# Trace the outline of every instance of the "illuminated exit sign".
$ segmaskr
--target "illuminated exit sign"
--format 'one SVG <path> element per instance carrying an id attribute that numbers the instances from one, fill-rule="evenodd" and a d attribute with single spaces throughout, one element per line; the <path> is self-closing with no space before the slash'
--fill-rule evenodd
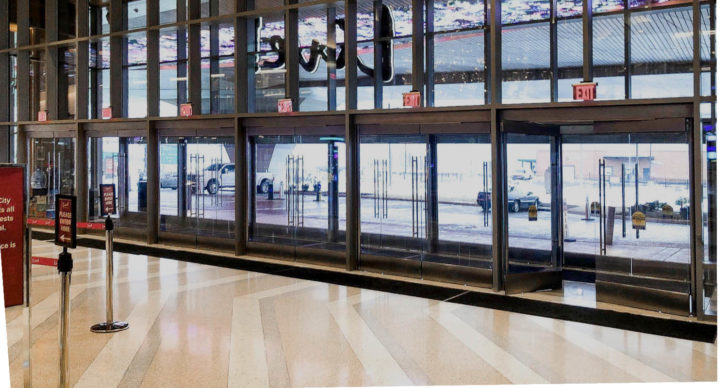
<path id="1" fill-rule="evenodd" d="M 596 99 L 597 95 L 597 82 L 585 82 L 583 83 L 573 84 L 573 100 L 592 101 Z"/>

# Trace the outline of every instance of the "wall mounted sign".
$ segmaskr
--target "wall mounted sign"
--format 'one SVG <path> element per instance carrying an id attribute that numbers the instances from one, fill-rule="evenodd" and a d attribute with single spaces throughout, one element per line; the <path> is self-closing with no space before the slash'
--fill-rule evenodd
<path id="1" fill-rule="evenodd" d="M 55 224 L 55 244 L 61 246 L 68 248 L 76 248 L 76 235 L 77 231 L 76 226 L 76 197 L 67 195 L 56 195 Z"/>
<path id="2" fill-rule="evenodd" d="M 13 165 L 0 165 L 0 208 L 0 253 L 2 269 L 2 278 L 4 290 L 4 299 L 5 307 L 23 304 L 23 264 L 25 251 L 24 247 L 25 231 L 25 195 L 24 191 L 25 173 L 25 166 Z"/>
<path id="3" fill-rule="evenodd" d="M 185 117 L 191 117 L 192 115 L 192 104 L 187 103 L 185 104 L 181 104 L 180 107 L 180 116 Z"/>
<path id="4" fill-rule="evenodd" d="M 103 216 L 116 214 L 116 205 L 115 188 L 115 184 L 100 184 L 101 206 L 101 215 Z"/>
<path id="5" fill-rule="evenodd" d="M 403 106 L 408 107 L 420 107 L 421 105 L 421 93 L 417 91 L 413 91 L 411 92 L 403 93 Z"/>
<path id="6" fill-rule="evenodd" d="M 278 102 L 278 112 L 281 113 L 289 113 L 293 112 L 292 100 L 288 98 L 284 99 L 279 99 Z"/>
<path id="7" fill-rule="evenodd" d="M 594 101 L 597 97 L 597 83 L 593 82 L 582 82 L 584 83 L 573 84 L 573 100 L 589 101 Z"/>
<path id="8" fill-rule="evenodd" d="M 37 121 L 42 122 L 48 121 L 47 120 L 47 110 L 40 110 L 42 111 L 38 111 L 37 117 Z"/>
<path id="9" fill-rule="evenodd" d="M 102 119 L 111 119 L 112 117 L 112 111 L 111 107 L 106 107 L 102 109 Z"/>
<path id="10" fill-rule="evenodd" d="M 637 211 L 633 213 L 632 218 L 632 225 L 633 229 L 640 230 L 645 230 L 646 228 L 646 218 L 644 213 L 639 211 Z"/>
<path id="11" fill-rule="evenodd" d="M 537 221 L 538 208 L 537 207 L 535 204 L 531 204 L 533 205 L 530 205 L 528 211 L 528 215 L 529 221 Z"/>

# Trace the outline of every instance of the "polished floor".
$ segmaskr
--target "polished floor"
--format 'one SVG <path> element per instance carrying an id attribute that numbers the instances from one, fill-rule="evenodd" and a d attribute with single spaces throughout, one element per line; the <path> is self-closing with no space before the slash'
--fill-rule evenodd
<path id="1" fill-rule="evenodd" d="M 137 255 L 115 253 L 115 318 L 128 321 L 131 329 L 113 334 L 93 334 L 88 327 L 105 319 L 104 251 L 80 247 L 74 251 L 70 345 L 71 383 L 78 387 L 238 387 L 265 387 L 494 384 L 523 383 L 714 381 L 717 375 L 717 345 L 455 304 L 349 287 Z M 54 267 L 33 266 L 31 319 L 32 331 L 31 367 L 34 387 L 57 386 L 58 376 L 58 277 Z M 6 309 L 12 387 L 23 385 L 23 308 L 14 307 Z M 58 248 L 47 242 L 34 241 L 33 256 L 57 256 Z"/>

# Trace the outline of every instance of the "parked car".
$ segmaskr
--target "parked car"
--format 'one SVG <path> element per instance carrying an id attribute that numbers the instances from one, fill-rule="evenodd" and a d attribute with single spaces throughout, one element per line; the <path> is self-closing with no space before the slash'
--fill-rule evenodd
<path id="1" fill-rule="evenodd" d="M 533 171 L 530 169 L 516 169 L 511 176 L 511 179 L 516 180 L 529 180 L 533 179 L 534 175 Z"/>
<path id="2" fill-rule="evenodd" d="M 167 173 L 162 173 L 160 179 L 160 188 L 167 188 L 171 189 L 176 190 L 178 185 L 178 177 L 176 172 L 173 173 L 169 172 Z"/>
<path id="3" fill-rule="evenodd" d="M 508 196 L 508 210 L 511 212 L 518 212 L 529 208 L 532 204 L 539 208 L 539 197 L 532 192 L 531 191 L 523 192 L 516 186 L 510 186 Z M 491 192 L 479 192 L 477 198 L 477 204 L 485 210 L 491 207 Z"/>
<path id="4" fill-rule="evenodd" d="M 205 168 L 200 176 L 196 176 L 191 180 L 194 182 L 194 186 L 202 188 L 212 195 L 216 194 L 220 189 L 225 188 L 235 187 L 235 165 L 231 163 L 213 163 L 213 164 Z"/>

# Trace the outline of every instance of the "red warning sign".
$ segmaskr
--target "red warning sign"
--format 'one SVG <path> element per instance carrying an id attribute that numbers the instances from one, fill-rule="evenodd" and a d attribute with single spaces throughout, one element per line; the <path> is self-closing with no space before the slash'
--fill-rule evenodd
<path id="1" fill-rule="evenodd" d="M 101 215 L 103 216 L 116 214 L 116 205 L 115 188 L 115 184 L 100 184 L 101 204 Z"/>
<path id="2" fill-rule="evenodd" d="M 24 239 L 25 227 L 24 223 L 25 207 L 24 194 L 25 170 L 23 166 L 13 165 L 0 165 L 0 216 L 0 254 L 2 269 L 2 278 L 4 290 L 4 299 L 5 307 L 23 304 L 23 277 Z"/>

